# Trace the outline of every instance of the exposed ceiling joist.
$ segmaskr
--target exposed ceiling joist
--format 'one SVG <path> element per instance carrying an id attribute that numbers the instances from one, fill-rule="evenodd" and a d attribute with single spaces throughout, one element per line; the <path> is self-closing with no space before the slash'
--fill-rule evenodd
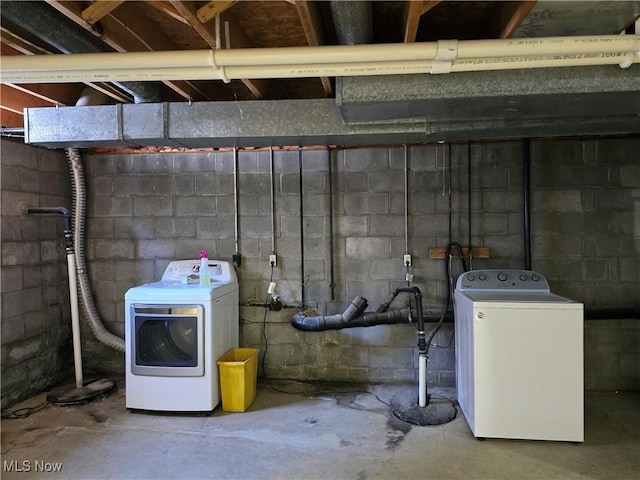
<path id="1" fill-rule="evenodd" d="M 203 23 L 206 23 L 213 19 L 215 16 L 220 14 L 235 4 L 237 2 L 234 0 L 212 0 L 205 5 L 197 9 L 196 14 L 197 18 Z"/>
<path id="2" fill-rule="evenodd" d="M 519 2 L 505 2 L 505 3 L 502 13 L 504 20 L 504 26 L 499 34 L 499 38 L 508 38 L 512 36 L 513 32 L 515 32 L 537 2 L 535 1 L 523 1 Z"/>
<path id="3" fill-rule="evenodd" d="M 218 35 L 215 30 L 215 25 L 211 23 L 205 24 L 201 22 L 197 15 L 197 9 L 195 3 L 190 1 L 171 0 L 171 3 L 176 9 L 187 21 L 192 27 L 212 49 L 220 48 Z M 257 80 L 246 79 L 241 80 L 257 99 L 261 99 L 265 97 L 266 82 Z M 230 27 L 229 37 L 236 41 L 242 41 L 241 31 L 239 27 L 232 26 L 232 21 L 228 20 Z M 239 46 L 233 48 L 245 48 L 253 45 L 244 45 L 243 47 Z M 235 34 L 231 34 L 232 27 Z M 247 43 L 250 40 L 246 39 Z"/>
<path id="4" fill-rule="evenodd" d="M 93 25 L 99 21 L 124 2 L 124 0 L 97 0 L 82 11 L 81 16 L 85 21 L 91 25 Z"/>
<path id="5" fill-rule="evenodd" d="M 314 46 L 323 45 L 324 41 L 321 26 L 320 14 L 316 3 L 305 0 L 296 0 L 295 5 L 309 45 Z M 330 79 L 326 77 L 321 77 L 320 79 L 327 98 L 333 95 L 333 90 Z"/>
<path id="6" fill-rule="evenodd" d="M 105 2 L 118 4 L 118 11 L 112 11 L 101 18 L 100 23 L 101 34 L 100 38 L 115 50 L 119 52 L 138 51 L 171 50 L 176 48 L 176 44 L 164 34 L 144 19 L 134 7 L 126 2 Z M 84 12 L 79 2 L 69 1 L 47 0 L 47 2 L 74 22 L 93 34 L 97 35 L 95 27 L 85 22 L 82 16 Z M 191 100 L 208 100 L 206 96 L 189 82 L 183 81 L 164 81 L 163 83 L 184 98 Z"/>
<path id="7" fill-rule="evenodd" d="M 428 11 L 440 3 L 440 1 L 427 1 L 420 0 L 416 1 L 409 1 L 405 3 L 404 10 L 404 42 L 407 43 L 415 42 L 421 16 Z"/>

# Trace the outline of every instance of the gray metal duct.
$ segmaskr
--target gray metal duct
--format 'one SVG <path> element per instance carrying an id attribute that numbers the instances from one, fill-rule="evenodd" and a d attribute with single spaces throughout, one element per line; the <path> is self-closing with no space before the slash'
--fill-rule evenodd
<path id="1" fill-rule="evenodd" d="M 114 52 L 112 48 L 99 39 L 68 19 L 61 13 L 45 2 L 26 1 L 2 1 L 0 12 L 3 24 L 9 23 L 34 36 L 42 39 L 49 45 L 39 45 L 44 48 L 51 46 L 64 53 L 89 53 Z M 133 96 L 135 103 L 162 102 L 161 84 L 157 82 L 112 82 L 117 86 Z"/>
<path id="2" fill-rule="evenodd" d="M 370 1 L 332 0 L 330 4 L 332 15 L 337 36 L 339 43 L 345 45 L 367 44 L 372 43 L 373 39 L 372 14 L 372 6 Z"/>
<path id="3" fill-rule="evenodd" d="M 456 141 L 584 135 L 639 133 L 640 125 L 638 114 L 598 115 L 579 117 L 563 116 L 534 118 L 521 117 L 456 121 L 430 121 L 419 119 L 350 125 L 344 123 L 339 109 L 333 99 L 221 102 L 126 104 L 104 106 L 28 108 L 25 114 L 25 142 L 46 147 L 151 146 L 196 148 L 225 147 L 258 147 L 300 145 L 379 145 L 434 142 L 439 140 Z M 638 96 L 629 95 L 629 103 Z"/>

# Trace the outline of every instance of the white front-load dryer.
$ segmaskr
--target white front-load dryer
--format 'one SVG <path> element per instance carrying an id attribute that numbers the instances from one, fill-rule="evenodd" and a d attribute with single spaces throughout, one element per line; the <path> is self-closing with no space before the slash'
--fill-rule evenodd
<path id="1" fill-rule="evenodd" d="M 230 349 L 239 347 L 239 296 L 237 278 L 229 262 L 209 260 L 211 283 L 207 287 L 192 282 L 200 267 L 200 260 L 181 260 L 170 263 L 160 281 L 131 288 L 125 293 L 126 379 L 126 408 L 136 410 L 183 412 L 201 412 L 212 411 L 221 400 L 217 360 Z"/>

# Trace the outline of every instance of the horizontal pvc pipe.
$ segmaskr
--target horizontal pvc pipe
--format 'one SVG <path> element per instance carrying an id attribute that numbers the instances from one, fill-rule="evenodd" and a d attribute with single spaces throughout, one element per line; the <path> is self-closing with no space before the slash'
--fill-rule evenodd
<path id="1" fill-rule="evenodd" d="M 59 70 L 61 65 L 75 65 L 79 68 L 129 67 L 134 68 L 144 67 L 177 66 L 185 67 L 206 66 L 292 65 L 311 63 L 349 63 L 353 62 L 419 60 L 466 58 L 502 57 L 589 53 L 628 52 L 640 52 L 640 35 L 605 35 L 601 36 L 549 37 L 513 39 L 473 40 L 447 40 L 443 41 L 395 44 L 377 44 L 233 49 L 136 52 L 117 52 L 56 55 L 2 56 L 2 69 L 7 71 L 26 68 Z"/>
<path id="2" fill-rule="evenodd" d="M 354 76 L 416 74 L 462 72 L 538 68 L 607 65 L 616 65 L 621 63 L 628 57 L 623 52 L 609 54 L 567 55 L 528 57 L 487 58 L 470 60 L 457 60 L 450 62 L 424 61 L 402 62 L 360 62 L 349 64 L 310 64 L 294 66 L 288 65 L 256 66 L 233 66 L 216 69 L 209 67 L 128 69 L 116 69 L 70 70 L 2 72 L 2 82 L 15 83 L 57 83 L 109 81 L 198 80 L 220 80 L 227 81 L 234 79 L 302 78 L 324 76 Z M 640 63 L 640 57 L 634 56 L 631 63 Z"/>

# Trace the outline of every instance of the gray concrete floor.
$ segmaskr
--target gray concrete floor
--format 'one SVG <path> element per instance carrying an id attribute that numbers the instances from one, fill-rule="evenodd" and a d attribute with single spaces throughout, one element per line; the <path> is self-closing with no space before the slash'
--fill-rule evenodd
<path id="1" fill-rule="evenodd" d="M 259 384 L 256 402 L 245 413 L 227 413 L 217 408 L 211 416 L 152 415 L 128 412 L 125 407 L 124 382 L 118 381 L 118 390 L 106 398 L 86 405 L 70 407 L 51 406 L 22 419 L 2 419 L 2 478 L 131 479 L 185 478 L 190 479 L 411 479 L 640 479 L 640 394 L 586 393 L 585 443 L 581 444 L 554 442 L 488 439 L 484 441 L 475 440 L 462 414 L 443 426 L 414 426 L 397 420 L 386 406 L 373 395 L 364 393 L 326 393 L 284 394 Z M 387 403 L 403 386 L 367 386 L 370 391 Z M 19 405 L 33 407 L 44 400 L 43 394 Z M 448 395 L 452 392 L 434 390 L 433 394 Z M 301 385 L 279 385 L 290 390 Z M 59 468 L 59 473 L 43 471 Z"/>

